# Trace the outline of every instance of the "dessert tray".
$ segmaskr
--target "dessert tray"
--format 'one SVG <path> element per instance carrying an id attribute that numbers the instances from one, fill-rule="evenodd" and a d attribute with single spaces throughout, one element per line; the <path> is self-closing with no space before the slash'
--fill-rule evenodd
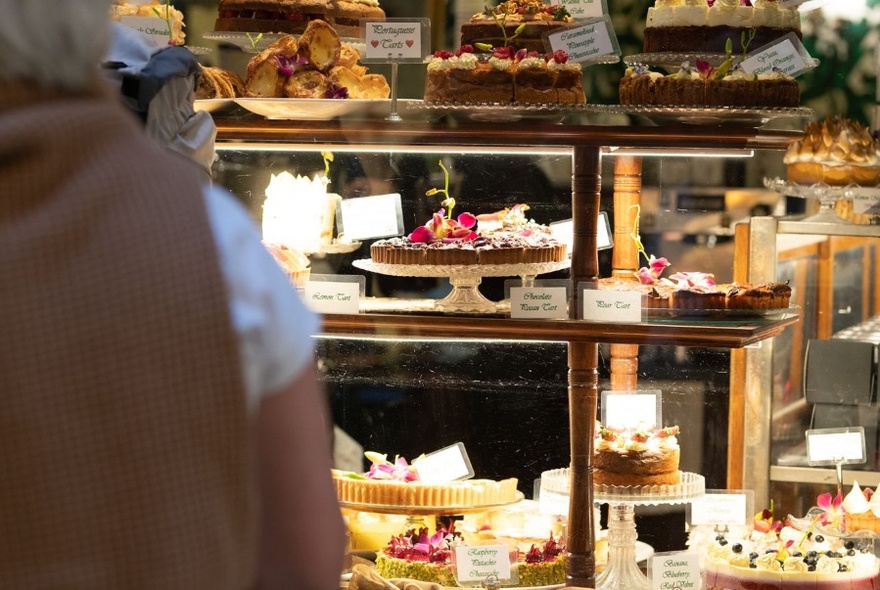
<path id="1" fill-rule="evenodd" d="M 340 507 L 361 511 L 389 514 L 401 514 L 419 516 L 444 515 L 456 515 L 483 512 L 517 503 L 523 500 L 524 496 L 521 492 L 517 492 L 514 501 L 501 503 L 463 506 L 457 505 L 435 506 L 409 506 L 340 502 Z"/>
<path id="2" fill-rule="evenodd" d="M 236 98 L 234 103 L 253 113 L 270 119 L 283 120 L 329 120 L 337 118 L 358 119 L 385 119 L 391 114 L 391 99 L 303 99 L 281 98 Z M 408 100 L 397 99 L 398 109 L 405 113 Z"/>
<path id="3" fill-rule="evenodd" d="M 660 67 L 666 70 L 670 73 L 676 73 L 684 62 L 689 62 L 693 67 L 697 60 L 705 61 L 715 68 L 726 60 L 728 56 L 724 53 L 691 53 L 669 52 L 658 52 L 656 53 L 643 53 L 630 55 L 623 58 L 624 63 L 628 66 L 642 65 Z M 821 62 L 817 59 L 813 59 L 812 63 L 815 68 Z"/>
<path id="4" fill-rule="evenodd" d="M 836 223 L 840 224 L 852 224 L 835 213 L 834 206 L 838 200 L 865 196 L 880 199 L 880 188 L 870 187 L 864 187 L 854 184 L 841 187 L 837 186 L 830 186 L 822 183 L 811 185 L 804 185 L 792 182 L 779 178 L 764 178 L 764 186 L 783 195 L 813 199 L 817 199 L 821 205 L 818 213 L 801 221 Z"/>
<path id="5" fill-rule="evenodd" d="M 647 318 L 654 319 L 670 319 L 693 318 L 716 320 L 726 320 L 735 321 L 743 319 L 778 319 L 792 313 L 799 313 L 800 307 L 796 305 L 791 305 L 787 308 L 765 309 L 676 309 L 642 308 L 642 315 Z"/>
<path id="6" fill-rule="evenodd" d="M 729 107 L 704 107 L 670 106 L 666 107 L 643 105 L 592 105 L 592 112 L 603 112 L 609 114 L 630 114 L 643 116 L 656 124 L 721 125 L 759 127 L 775 119 L 808 117 L 814 114 L 813 109 L 806 107 L 787 108 L 779 107 L 761 107 L 751 108 Z"/>
<path id="7" fill-rule="evenodd" d="M 469 121 L 499 123 L 523 121 L 540 121 L 560 123 L 568 116 L 584 112 L 586 105 L 524 105 L 493 103 L 426 103 L 421 100 L 411 100 L 402 105 L 401 110 L 402 114 L 411 113 L 420 113 L 431 118 L 439 118 L 443 116 L 447 116 L 460 121 Z"/>
<path id="8" fill-rule="evenodd" d="M 448 277 L 453 289 L 446 297 L 434 302 L 434 310 L 446 313 L 495 313 L 497 309 L 496 303 L 486 298 L 479 292 L 478 287 L 483 277 L 522 277 L 525 284 L 531 282 L 535 276 L 560 270 L 570 267 L 570 259 L 555 263 L 537 263 L 482 265 L 409 265 L 376 263 L 369 259 L 352 261 L 354 266 L 368 271 L 391 276 L 410 277 Z"/>
<path id="9" fill-rule="evenodd" d="M 206 111 L 210 113 L 215 113 L 236 107 L 235 99 L 229 98 L 218 98 L 216 99 L 195 99 L 193 105 L 195 111 Z"/>

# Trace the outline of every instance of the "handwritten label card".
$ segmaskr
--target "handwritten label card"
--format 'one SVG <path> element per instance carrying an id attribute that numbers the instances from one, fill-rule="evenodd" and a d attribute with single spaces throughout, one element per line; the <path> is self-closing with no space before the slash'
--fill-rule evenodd
<path id="1" fill-rule="evenodd" d="M 519 319 L 564 319 L 568 318 L 566 289 L 562 287 L 511 287 L 510 292 L 511 318 Z"/>
<path id="2" fill-rule="evenodd" d="M 559 4 L 566 8 L 573 18 L 581 20 L 595 18 L 599 18 L 608 13 L 607 4 L 606 0 L 559 0 Z"/>
<path id="3" fill-rule="evenodd" d="M 708 525 L 713 526 L 743 526 L 749 523 L 751 517 L 754 513 L 752 509 L 754 492 L 746 490 L 718 490 L 716 491 L 707 491 L 703 497 L 692 501 L 689 508 L 690 514 L 688 521 L 692 526 Z"/>
<path id="4" fill-rule="evenodd" d="M 806 448 L 809 465 L 863 464 L 866 460 L 865 432 L 863 427 L 816 429 L 806 430 Z"/>
<path id="5" fill-rule="evenodd" d="M 401 195 L 397 193 L 345 199 L 340 201 L 337 222 L 339 229 L 340 236 L 344 236 L 346 240 L 353 241 L 398 236 L 402 234 L 404 230 L 401 201 Z"/>
<path id="6" fill-rule="evenodd" d="M 880 215 L 880 189 L 872 188 L 863 188 L 854 189 L 855 193 L 852 198 L 853 212 L 859 214 Z"/>
<path id="7" fill-rule="evenodd" d="M 320 275 L 312 275 L 309 281 L 305 286 L 304 300 L 311 309 L 318 313 L 349 314 L 359 314 L 359 300 L 364 287 L 365 280 L 363 276 L 349 277 L 354 281 L 340 281 L 335 279 L 346 278 L 339 275 L 333 275 L 331 280 L 322 280 Z"/>
<path id="8" fill-rule="evenodd" d="M 700 568 L 700 557 L 698 553 L 675 552 L 659 553 L 651 557 L 648 565 L 650 585 L 651 590 L 699 590 L 702 586 L 702 580 Z"/>
<path id="9" fill-rule="evenodd" d="M 492 575 L 500 581 L 510 581 L 512 576 L 510 555 L 507 545 L 481 545 L 479 546 L 459 546 L 455 548 L 454 556 L 458 583 L 471 582 L 482 583 Z"/>
<path id="10" fill-rule="evenodd" d="M 419 476 L 421 482 L 429 484 L 437 484 L 468 479 L 474 477 L 474 471 L 463 443 L 460 442 L 423 456 L 413 461 L 413 465 Z"/>
<path id="11" fill-rule="evenodd" d="M 781 8 L 798 8 L 801 13 L 808 12 L 840 0 L 780 0 L 779 4 Z"/>
<path id="12" fill-rule="evenodd" d="M 363 37 L 365 41 L 365 53 L 360 60 L 365 63 L 378 62 L 422 62 L 430 50 L 429 31 L 429 19 L 400 19 L 390 18 L 385 21 L 379 22 L 362 22 Z"/>
<path id="13" fill-rule="evenodd" d="M 609 428 L 621 430 L 652 430 L 662 423 L 662 408 L 661 404 L 662 392 L 658 390 L 651 390 L 629 391 L 615 390 L 602 392 L 601 419 L 602 423 Z"/>
<path id="14" fill-rule="evenodd" d="M 545 46 L 549 44 L 552 51 L 563 50 L 568 54 L 569 62 L 584 62 L 594 60 L 607 55 L 620 55 L 619 46 L 611 24 L 610 17 L 606 16 L 602 18 L 590 21 L 580 26 L 544 35 Z"/>
<path id="15" fill-rule="evenodd" d="M 791 77 L 795 77 L 815 67 L 815 62 L 809 55 L 806 49 L 794 33 L 789 33 L 780 39 L 749 53 L 741 63 L 741 67 L 746 72 L 758 75 L 771 73 L 774 69 L 783 72 Z"/>
<path id="16" fill-rule="evenodd" d="M 637 323 L 641 321 L 641 294 L 634 291 L 617 291 L 593 289 L 582 289 L 582 319 L 588 321 L 614 322 L 625 323 Z"/>
<path id="17" fill-rule="evenodd" d="M 164 19 L 157 17 L 123 16 L 120 19 L 120 23 L 128 27 L 138 31 L 150 37 L 160 45 L 166 45 L 170 39 L 171 33 L 169 29 L 168 24 Z"/>

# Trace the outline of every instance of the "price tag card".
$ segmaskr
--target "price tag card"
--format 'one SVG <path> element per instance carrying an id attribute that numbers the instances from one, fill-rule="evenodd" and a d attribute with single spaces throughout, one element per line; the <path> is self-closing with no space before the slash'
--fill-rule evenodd
<path id="1" fill-rule="evenodd" d="M 607 0 L 559 0 L 558 3 L 568 10 L 572 17 L 580 20 L 596 18 L 600 18 L 604 15 L 608 14 Z"/>
<path id="2" fill-rule="evenodd" d="M 677 552 L 656 553 L 648 562 L 647 566 L 651 590 L 700 590 L 702 586 L 702 579 L 700 567 L 700 557 L 699 553 Z"/>
<path id="3" fill-rule="evenodd" d="M 474 476 L 474 471 L 463 443 L 459 442 L 421 457 L 413 461 L 413 465 L 423 483 L 436 484 L 469 479 Z"/>
<path id="4" fill-rule="evenodd" d="M 607 15 L 601 18 L 590 20 L 579 26 L 543 35 L 544 45 L 550 47 L 551 51 L 562 50 L 568 54 L 569 62 L 589 62 L 608 55 L 620 55 L 619 45 L 611 23 L 611 18 Z"/>
<path id="5" fill-rule="evenodd" d="M 662 392 L 658 390 L 640 390 L 634 391 L 612 390 L 602 392 L 601 405 L 601 421 L 606 427 L 617 430 L 652 430 L 662 423 Z"/>
<path id="6" fill-rule="evenodd" d="M 568 318 L 567 303 L 567 289 L 563 287 L 550 287 L 537 286 L 533 287 L 510 287 L 511 318 L 518 319 L 564 319 Z"/>
<path id="7" fill-rule="evenodd" d="M 558 241 L 565 243 L 567 246 L 568 255 L 571 256 L 573 245 L 573 221 L 570 219 L 553 222 L 549 224 L 553 237 Z M 601 211 L 598 216 L 597 223 L 597 250 L 605 250 L 613 247 L 613 237 L 607 212 Z"/>
<path id="8" fill-rule="evenodd" d="M 125 16 L 120 17 L 120 23 L 128 27 L 138 31 L 148 36 L 154 40 L 160 45 L 167 45 L 171 35 L 168 24 L 163 18 L 158 17 Z"/>
<path id="9" fill-rule="evenodd" d="M 389 18 L 385 21 L 379 22 L 361 21 L 361 27 L 362 37 L 365 41 L 365 53 L 359 60 L 363 63 L 422 63 L 430 53 L 430 19 L 404 18 Z"/>
<path id="10" fill-rule="evenodd" d="M 775 70 L 783 72 L 791 77 L 795 77 L 816 67 L 816 63 L 793 31 L 767 45 L 749 53 L 740 64 L 744 71 L 753 74 L 768 74 Z"/>
<path id="11" fill-rule="evenodd" d="M 401 195 L 397 193 L 344 199 L 339 201 L 337 207 L 337 223 L 340 237 L 344 236 L 347 241 L 354 241 L 383 238 L 402 235 L 404 230 L 401 201 Z"/>
<path id="12" fill-rule="evenodd" d="M 618 291 L 594 289 L 592 285 L 581 284 L 582 319 L 586 321 L 627 323 L 636 323 L 641 322 L 641 294 L 635 291 Z"/>
<path id="13" fill-rule="evenodd" d="M 853 212 L 859 214 L 880 215 L 880 189 L 874 188 L 860 188 L 854 188 L 852 200 Z"/>
<path id="14" fill-rule="evenodd" d="M 359 302 L 365 291 L 365 277 L 358 275 L 320 275 L 312 274 L 304 289 L 304 299 L 307 305 L 314 311 L 318 313 L 347 314 L 359 314 Z"/>
<path id="15" fill-rule="evenodd" d="M 455 548 L 453 558 L 457 581 L 463 586 L 480 587 L 488 578 L 493 576 L 504 585 L 515 585 L 518 581 L 518 577 L 511 566 L 511 558 L 508 547 L 504 545 L 479 545 L 477 546 L 459 546 Z"/>
<path id="16" fill-rule="evenodd" d="M 707 490 L 703 497 L 693 501 L 686 508 L 687 515 L 685 520 L 692 526 L 744 526 L 750 523 L 754 513 L 754 490 Z"/>
<path id="17" fill-rule="evenodd" d="M 848 427 L 846 428 L 816 429 L 806 430 L 806 446 L 808 462 L 811 466 L 818 465 L 857 464 L 866 462 L 865 432 L 863 427 Z"/>

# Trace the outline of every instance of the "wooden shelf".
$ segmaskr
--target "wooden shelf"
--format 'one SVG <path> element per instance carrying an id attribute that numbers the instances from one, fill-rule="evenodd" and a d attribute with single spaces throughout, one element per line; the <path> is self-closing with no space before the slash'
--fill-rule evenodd
<path id="1" fill-rule="evenodd" d="M 534 122 L 511 125 L 500 125 L 489 123 L 433 123 L 406 121 L 395 123 L 383 121 L 306 121 L 268 120 L 261 117 L 247 117 L 235 119 L 216 118 L 218 148 L 228 142 L 276 142 L 303 147 L 327 144 L 412 147 L 417 146 L 503 146 L 554 147 L 589 146 L 608 148 L 670 148 L 715 150 L 766 149 L 785 150 L 790 142 L 803 135 L 798 131 L 693 125 L 649 126 L 554 124 Z"/>
<path id="2" fill-rule="evenodd" d="M 328 314 L 323 317 L 323 335 L 331 337 L 344 337 L 436 339 L 468 339 L 611 343 L 620 344 L 675 345 L 702 347 L 741 348 L 778 335 L 788 326 L 798 321 L 797 314 L 788 314 L 780 319 L 759 321 L 755 323 L 723 321 L 687 322 L 679 320 L 655 321 L 633 324 L 602 323 L 567 320 L 529 320 L 468 316 L 363 313 L 355 315 Z"/>

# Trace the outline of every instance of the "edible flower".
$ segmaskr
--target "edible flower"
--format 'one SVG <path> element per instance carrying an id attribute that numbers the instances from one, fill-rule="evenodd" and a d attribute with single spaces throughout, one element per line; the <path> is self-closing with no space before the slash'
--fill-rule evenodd
<path id="1" fill-rule="evenodd" d="M 460 241 L 470 241 L 476 239 L 478 235 L 472 228 L 476 227 L 477 217 L 467 212 L 460 214 L 456 221 L 444 216 L 444 210 L 440 208 L 426 224 L 415 229 L 409 236 L 410 240 L 417 243 L 431 243 L 439 241 L 449 242 Z"/>
<path id="2" fill-rule="evenodd" d="M 839 493 L 832 499 L 831 494 L 826 492 L 818 496 L 817 501 L 818 506 L 824 511 L 817 516 L 820 523 L 825 526 L 843 527 L 844 512 L 842 508 L 842 498 Z"/>
<path id="3" fill-rule="evenodd" d="M 657 258 L 653 255 L 650 255 L 647 267 L 642 267 L 635 273 L 641 284 L 649 285 L 657 282 L 664 269 L 670 265 L 668 261 L 665 257 Z"/>
<path id="4" fill-rule="evenodd" d="M 331 84 L 327 89 L 324 94 L 324 98 L 331 99 L 345 99 L 349 98 L 348 88 L 343 86 L 341 87 L 337 87 Z"/>
<path id="5" fill-rule="evenodd" d="M 278 72 L 283 75 L 287 76 L 291 76 L 302 66 L 308 65 L 308 61 L 296 55 L 291 56 L 277 55 L 276 58 L 278 66 Z"/>
<path id="6" fill-rule="evenodd" d="M 393 463 L 387 460 L 387 456 L 373 452 L 368 452 L 364 454 L 371 460 L 372 464 L 365 476 L 370 479 L 392 480 L 408 482 L 417 481 L 418 476 L 413 467 L 407 462 L 405 458 L 397 456 Z"/>
<path id="7" fill-rule="evenodd" d="M 716 284 L 714 280 L 714 275 L 710 273 L 698 272 L 679 272 L 670 276 L 670 280 L 676 281 L 679 288 L 710 287 L 714 287 Z"/>

